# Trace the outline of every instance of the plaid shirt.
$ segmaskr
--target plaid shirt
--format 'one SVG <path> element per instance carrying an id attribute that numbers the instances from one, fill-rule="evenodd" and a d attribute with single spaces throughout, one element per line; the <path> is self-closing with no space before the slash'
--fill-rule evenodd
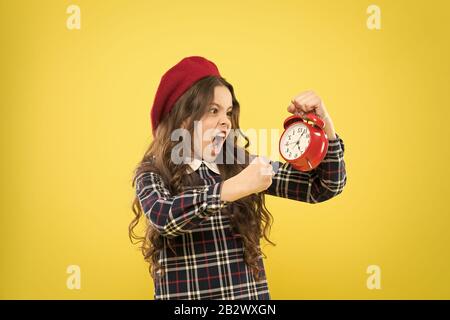
<path id="1" fill-rule="evenodd" d="M 220 211 L 230 203 L 219 199 L 223 182 L 219 175 L 202 163 L 197 172 L 205 184 L 198 186 L 192 186 L 178 195 L 172 195 L 158 174 L 151 172 L 141 173 L 136 179 L 136 192 L 142 208 L 150 222 L 162 235 L 164 247 L 160 254 L 160 264 L 165 271 L 163 277 L 159 271 L 155 277 L 155 299 L 271 299 L 261 256 L 258 262 L 262 269 L 260 280 L 256 281 L 250 270 L 244 261 L 244 250 L 243 241 L 233 233 L 229 217 Z M 325 201 L 341 193 L 346 183 L 343 140 L 337 134 L 337 139 L 330 140 L 326 156 L 317 168 L 309 172 L 302 172 L 293 168 L 290 163 L 277 162 L 279 169 L 273 177 L 271 186 L 263 193 L 270 195 L 287 198 L 312 204 Z M 168 238 L 170 238 L 174 252 L 168 248 Z"/>

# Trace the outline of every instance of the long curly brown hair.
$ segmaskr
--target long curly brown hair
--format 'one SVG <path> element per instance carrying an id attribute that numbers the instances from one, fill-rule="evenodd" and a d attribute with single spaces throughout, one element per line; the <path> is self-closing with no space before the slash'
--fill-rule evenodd
<path id="1" fill-rule="evenodd" d="M 249 139 L 239 128 L 239 120 L 240 106 L 235 96 L 233 86 L 222 77 L 208 76 L 198 81 L 192 86 L 178 99 L 170 113 L 162 119 L 155 132 L 155 137 L 135 169 L 131 187 L 135 188 L 137 177 L 144 172 L 155 172 L 159 174 L 174 196 L 183 191 L 183 186 L 195 185 L 200 182 L 196 173 L 185 175 L 188 164 L 175 164 L 171 159 L 171 151 L 178 142 L 171 140 L 171 133 L 176 129 L 183 127 L 193 136 L 194 128 L 194 121 L 199 120 L 207 111 L 208 107 L 214 98 L 214 87 L 219 86 L 225 86 L 231 91 L 233 105 L 231 119 L 233 132 L 238 134 L 231 135 L 227 138 L 219 155 L 232 153 L 233 163 L 228 165 L 228 155 L 226 164 L 217 164 L 223 181 L 241 172 L 250 163 L 250 156 L 247 149 L 250 145 Z M 264 238 L 269 244 L 275 244 L 268 239 L 273 219 L 265 204 L 265 193 L 255 193 L 230 203 L 221 212 L 230 215 L 231 223 L 236 236 L 241 237 L 244 245 L 244 259 L 257 280 L 261 271 L 258 262 L 260 256 L 265 256 L 260 247 L 260 239 Z M 159 262 L 159 255 L 163 247 L 163 238 L 145 217 L 145 231 L 143 236 L 136 234 L 136 229 L 141 219 L 145 214 L 136 195 L 132 204 L 132 209 L 135 215 L 129 226 L 129 236 L 132 244 L 139 244 L 145 261 L 149 262 L 149 271 L 153 278 L 158 270 L 164 271 Z M 238 139 L 240 135 L 245 141 L 244 146 L 240 147 Z M 239 152 L 245 155 L 244 161 L 237 159 Z M 170 249 L 172 239 L 166 239 Z"/>

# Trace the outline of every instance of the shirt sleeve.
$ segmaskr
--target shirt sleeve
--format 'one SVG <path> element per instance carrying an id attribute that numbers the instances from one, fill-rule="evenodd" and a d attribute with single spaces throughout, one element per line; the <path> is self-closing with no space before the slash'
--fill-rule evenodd
<path id="1" fill-rule="evenodd" d="M 296 169 L 288 162 L 273 161 L 271 164 L 279 169 L 273 177 L 272 182 L 268 189 L 264 191 L 267 194 L 313 204 L 325 201 L 334 197 L 342 192 L 347 180 L 344 158 L 344 143 L 340 136 L 336 133 L 336 139 L 329 140 L 327 154 L 319 165 L 314 169 L 307 172 L 303 172 Z"/>
<path id="2" fill-rule="evenodd" d="M 142 209 L 152 225 L 159 231 L 161 235 L 171 238 L 190 231 L 195 228 L 209 217 L 219 212 L 223 207 L 227 206 L 229 202 L 221 200 L 221 190 L 223 181 L 207 186 L 203 186 L 185 191 L 177 195 L 172 196 L 163 181 L 161 176 L 153 172 L 143 172 L 136 179 L 136 193 Z"/>

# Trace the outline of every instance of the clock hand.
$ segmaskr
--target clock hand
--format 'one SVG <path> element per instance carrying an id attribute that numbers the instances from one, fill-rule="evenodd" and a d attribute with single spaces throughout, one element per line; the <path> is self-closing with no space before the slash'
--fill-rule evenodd
<path id="1" fill-rule="evenodd" d="M 298 138 L 297 143 L 298 145 L 303 135 L 303 131 L 300 135 L 299 140 Z"/>

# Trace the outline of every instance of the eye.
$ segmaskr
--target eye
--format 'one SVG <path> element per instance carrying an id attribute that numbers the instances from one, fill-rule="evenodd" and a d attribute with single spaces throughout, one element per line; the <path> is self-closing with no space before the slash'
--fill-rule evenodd
<path id="1" fill-rule="evenodd" d="M 228 111 L 230 112 L 227 112 L 227 116 L 230 117 L 232 117 L 232 113 L 233 115 L 232 111 Z"/>
<path id="2" fill-rule="evenodd" d="M 214 114 L 218 112 L 218 108 L 214 107 L 212 108 L 210 108 L 209 112 Z"/>

